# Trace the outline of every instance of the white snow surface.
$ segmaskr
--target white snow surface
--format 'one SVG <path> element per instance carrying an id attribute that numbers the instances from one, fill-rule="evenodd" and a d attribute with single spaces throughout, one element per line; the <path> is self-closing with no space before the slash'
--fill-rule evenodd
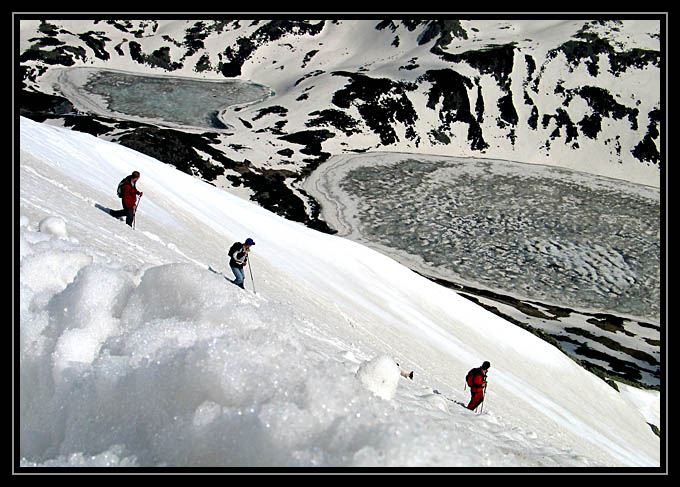
<path id="1" fill-rule="evenodd" d="M 134 151 L 88 135 L 20 119 L 19 220 L 14 226 L 19 246 L 12 250 L 18 261 L 19 351 L 17 431 L 21 466 L 166 467 L 558 467 L 659 467 L 661 442 L 647 423 L 659 424 L 659 394 L 626 387 L 619 393 L 547 343 L 375 251 L 345 239 L 310 230 Z M 100 208 L 120 208 L 115 192 L 118 181 L 136 169 L 142 174 L 138 187 L 143 193 L 134 230 Z M 250 261 L 255 284 L 248 273 L 244 292 L 219 274 L 231 278 L 226 252 L 234 240 L 255 239 Z M 460 406 L 470 399 L 463 383 L 466 371 L 490 360 L 489 385 L 482 415 Z M 413 381 L 400 375 L 399 368 L 414 371 Z"/>

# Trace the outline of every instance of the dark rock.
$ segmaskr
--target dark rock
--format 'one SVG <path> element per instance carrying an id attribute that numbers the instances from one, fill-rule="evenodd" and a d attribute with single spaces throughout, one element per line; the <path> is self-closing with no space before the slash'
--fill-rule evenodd
<path id="1" fill-rule="evenodd" d="M 407 91 L 412 91 L 416 88 L 414 84 L 382 78 L 374 78 L 361 74 L 340 71 L 332 74 L 336 76 L 345 76 L 351 81 L 344 88 L 335 92 L 332 99 L 332 103 L 342 109 L 348 109 L 351 105 L 356 106 L 366 124 L 378 135 L 383 145 L 389 145 L 399 141 L 396 132 L 393 127 L 395 123 L 402 123 L 406 128 L 406 137 L 411 140 L 418 139 L 413 126 L 418 117 L 413 105 L 407 95 Z"/>
<path id="2" fill-rule="evenodd" d="M 472 87 L 472 83 L 469 79 L 450 69 L 431 70 L 419 78 L 418 82 L 427 81 L 433 85 L 428 94 L 427 108 L 434 109 L 439 103 L 443 104 L 438 114 L 442 124 L 438 132 L 443 134 L 450 133 L 449 127 L 456 122 L 461 122 L 468 125 L 468 139 L 473 150 L 482 150 L 488 148 L 488 144 L 484 141 L 481 127 L 477 119 L 472 115 L 469 99 L 467 93 L 467 89 Z M 478 110 L 483 114 L 483 105 L 478 105 Z"/>
<path id="3" fill-rule="evenodd" d="M 352 117 L 341 110 L 335 109 L 326 109 L 328 110 L 315 111 L 308 114 L 311 116 L 317 117 L 307 121 L 305 126 L 312 127 L 330 126 L 342 131 L 345 135 L 350 136 L 354 134 L 360 133 L 359 122 Z"/>

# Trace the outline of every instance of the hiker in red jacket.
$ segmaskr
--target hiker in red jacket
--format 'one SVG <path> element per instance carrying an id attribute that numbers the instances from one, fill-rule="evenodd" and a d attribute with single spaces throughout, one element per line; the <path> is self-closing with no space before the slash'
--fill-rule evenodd
<path id="1" fill-rule="evenodd" d="M 488 370 L 490 367 L 490 362 L 484 361 L 481 367 L 471 369 L 466 376 L 466 383 L 470 386 L 471 394 L 471 399 L 467 407 L 469 410 L 474 410 L 483 402 L 486 385 L 486 378 Z"/>
<path id="2" fill-rule="evenodd" d="M 123 209 L 115 211 L 110 209 L 110 215 L 117 218 L 125 216 L 126 218 L 126 223 L 132 227 L 137 206 L 137 195 L 142 196 L 143 192 L 138 191 L 136 188 L 136 184 L 140 177 L 140 173 L 138 171 L 134 171 L 133 173 L 125 178 L 119 183 L 118 190 L 118 195 L 122 201 Z"/>

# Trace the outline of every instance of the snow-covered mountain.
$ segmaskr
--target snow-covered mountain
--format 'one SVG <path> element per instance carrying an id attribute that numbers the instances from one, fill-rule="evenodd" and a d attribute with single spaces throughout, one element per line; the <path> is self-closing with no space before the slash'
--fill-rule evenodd
<path id="1" fill-rule="evenodd" d="M 95 134 L 143 152 L 222 187 L 238 188 L 242 195 L 287 218 L 329 232 L 328 226 L 318 218 L 318 205 L 301 190 L 300 182 L 310 171 L 336 154 L 381 151 L 484 157 L 556 165 L 659 187 L 662 158 L 660 154 L 661 18 L 628 16 L 623 20 L 542 19 L 402 20 L 341 19 L 337 20 L 264 19 L 212 20 L 78 20 L 21 19 L 19 52 L 23 82 L 20 103 L 23 115 Z M 111 68 L 139 74 L 160 74 L 208 80 L 246 79 L 272 89 L 273 95 L 260 103 L 228 108 L 224 116 L 230 129 L 189 132 L 113 116 L 103 103 L 97 108 L 64 98 L 57 79 L 62 70 L 80 67 Z"/>
<path id="2" fill-rule="evenodd" d="M 142 154 L 83 133 L 20 118 L 19 213 L 15 254 L 18 259 L 18 397 L 15 461 L 20 468 L 75 466 L 138 467 L 331 467 L 641 467 L 655 471 L 666 464 L 659 441 L 649 424 L 659 425 L 659 393 L 620 386 L 620 392 L 588 372 L 551 345 L 375 251 L 345 239 L 306 228 Z M 134 169 L 142 173 L 138 188 L 144 192 L 134 230 L 109 215 L 106 209 L 119 206 L 114 185 Z M 230 283 L 225 253 L 231 243 L 248 237 L 256 240 L 245 292 Z M 485 360 L 492 362 L 483 414 L 476 414 L 459 405 L 470 397 L 463 387 L 465 372 Z M 399 368 L 414 372 L 413 379 L 401 377 Z"/>

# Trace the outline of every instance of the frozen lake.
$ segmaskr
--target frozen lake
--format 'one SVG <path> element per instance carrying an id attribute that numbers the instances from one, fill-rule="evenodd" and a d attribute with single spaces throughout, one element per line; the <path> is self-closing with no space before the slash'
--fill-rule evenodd
<path id="1" fill-rule="evenodd" d="M 609 312 L 658 322 L 660 311 L 660 198 L 658 189 L 559 168 L 496 160 L 452 158 L 403 154 L 343 155 L 321 166 L 305 181 L 304 188 L 322 204 L 322 217 L 342 235 L 377 248 L 424 274 L 517 297 L 592 312 Z"/>
<path id="2" fill-rule="evenodd" d="M 222 112 L 230 106 L 256 103 L 271 95 L 271 90 L 263 85 L 236 80 L 206 80 L 160 75 L 145 75 L 115 70 L 79 67 L 59 71 L 54 83 L 59 91 L 80 109 L 108 116 L 113 115 L 122 118 L 146 122 L 152 122 L 184 128 L 191 127 L 200 129 L 223 130 L 230 128 L 222 118 Z"/>

